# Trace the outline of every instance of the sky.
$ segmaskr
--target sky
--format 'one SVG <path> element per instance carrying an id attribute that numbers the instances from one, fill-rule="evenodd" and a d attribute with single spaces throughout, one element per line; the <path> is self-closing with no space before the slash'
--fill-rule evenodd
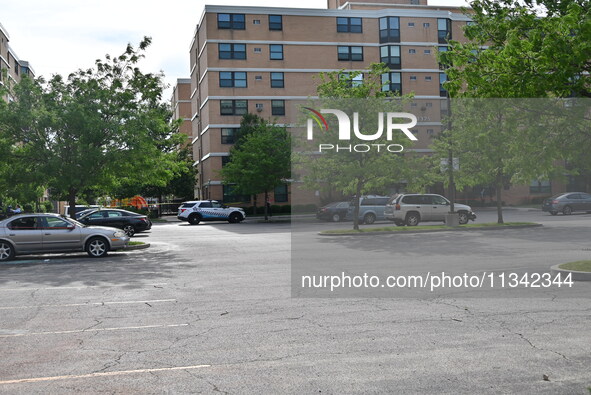
<path id="1" fill-rule="evenodd" d="M 103 58 L 105 54 L 117 55 L 122 53 L 128 43 L 137 45 L 145 35 L 152 37 L 152 42 L 141 65 L 143 72 L 164 72 L 166 83 L 173 86 L 178 78 L 189 78 L 189 47 L 205 4 L 226 5 L 270 6 L 308 8 L 325 8 L 326 0 L 274 0 L 171 0 L 167 2 L 151 0 L 29 0 L 25 2 L 5 1 L 0 10 L 0 22 L 9 34 L 11 47 L 20 59 L 29 61 L 37 76 L 49 78 L 54 74 L 66 75 L 78 69 L 91 67 L 96 59 Z M 458 6 L 467 4 L 462 0 L 430 0 L 428 4 Z M 171 95 L 170 87 L 165 94 L 166 100 Z"/>

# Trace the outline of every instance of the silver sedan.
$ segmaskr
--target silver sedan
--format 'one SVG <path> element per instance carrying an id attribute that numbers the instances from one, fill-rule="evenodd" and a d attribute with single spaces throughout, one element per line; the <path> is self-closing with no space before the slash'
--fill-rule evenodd
<path id="1" fill-rule="evenodd" d="M 116 228 L 104 227 L 88 227 L 74 220 L 55 214 L 22 214 L 0 221 L 0 261 L 7 261 L 18 255 L 63 252 L 85 251 L 92 257 L 103 257 L 110 251 L 126 248 L 130 239 L 124 232 Z"/>

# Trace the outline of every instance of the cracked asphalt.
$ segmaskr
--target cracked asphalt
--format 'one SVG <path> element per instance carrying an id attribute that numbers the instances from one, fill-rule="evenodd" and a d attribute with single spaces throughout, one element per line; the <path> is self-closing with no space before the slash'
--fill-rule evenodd
<path id="1" fill-rule="evenodd" d="M 148 250 L 111 253 L 106 259 L 91 259 L 82 254 L 22 257 L 0 267 L 0 393 L 15 394 L 80 393 L 248 393 L 267 394 L 290 393 L 329 394 L 354 393 L 508 393 L 588 394 L 591 383 L 591 282 L 578 284 L 569 292 L 518 293 L 511 295 L 492 289 L 485 294 L 442 292 L 429 298 L 384 297 L 292 298 L 290 261 L 292 241 L 291 224 L 282 221 L 266 224 L 251 220 L 241 224 L 207 223 L 194 226 L 178 223 L 156 224 L 150 233 L 140 234 L 133 239 L 152 243 Z M 294 230 L 295 242 L 305 241 L 311 253 L 330 255 L 334 250 L 355 258 L 399 253 L 416 270 L 426 270 L 435 258 L 441 266 L 460 269 L 458 262 L 467 257 L 472 263 L 469 271 L 498 270 L 544 271 L 556 260 L 590 259 L 591 214 L 552 217 L 539 211 L 507 210 L 505 220 L 543 222 L 544 228 L 431 234 L 331 239 L 316 235 L 319 230 L 351 226 L 303 221 L 307 224 Z M 494 212 L 480 212 L 478 222 L 494 221 Z"/>

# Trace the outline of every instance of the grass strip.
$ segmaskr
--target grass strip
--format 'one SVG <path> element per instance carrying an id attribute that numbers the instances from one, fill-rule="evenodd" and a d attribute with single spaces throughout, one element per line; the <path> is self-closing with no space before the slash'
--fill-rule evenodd
<path id="1" fill-rule="evenodd" d="M 458 227 L 454 227 L 443 225 L 436 225 L 402 226 L 394 226 L 363 228 L 356 230 L 351 229 L 331 230 L 321 231 L 320 234 L 353 234 L 379 232 L 391 232 L 396 233 L 396 232 L 419 231 L 425 231 L 439 229 L 445 229 L 452 230 L 466 228 L 474 229 L 483 228 L 493 228 L 516 227 L 523 226 L 538 225 L 537 223 L 529 222 L 508 222 L 503 224 L 493 223 L 471 224 L 462 225 Z"/>
<path id="2" fill-rule="evenodd" d="M 577 271 L 586 272 L 591 272 L 591 260 L 580 260 L 582 261 L 578 261 L 566 263 L 559 265 L 560 270 L 561 269 Z"/>

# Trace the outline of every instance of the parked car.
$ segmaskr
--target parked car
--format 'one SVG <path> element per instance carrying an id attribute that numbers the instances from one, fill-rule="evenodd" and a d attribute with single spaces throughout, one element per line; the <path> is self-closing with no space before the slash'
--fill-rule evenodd
<path id="1" fill-rule="evenodd" d="M 416 226 L 421 222 L 438 221 L 445 222 L 445 215 L 449 212 L 450 206 L 450 202 L 445 197 L 435 194 L 401 194 L 394 197 L 388 202 L 385 212 L 385 217 L 399 226 L 405 225 L 412 226 Z M 460 224 L 466 224 L 470 220 L 476 220 L 476 215 L 472 210 L 470 206 L 454 203 L 454 208 L 458 215 Z"/>
<path id="2" fill-rule="evenodd" d="M 226 206 L 214 200 L 201 200 L 199 201 L 191 201 L 185 202 L 178 208 L 177 218 L 182 221 L 187 221 L 192 225 L 196 225 L 203 221 L 227 221 L 230 223 L 238 223 L 242 221 L 246 218 L 245 212 L 242 208 Z"/>
<path id="3" fill-rule="evenodd" d="M 387 202 L 391 199 L 387 196 L 367 195 L 369 196 L 361 196 L 359 203 L 359 221 L 366 224 L 372 224 L 377 220 L 385 220 L 384 213 Z M 347 219 L 353 219 L 355 206 L 354 198 L 350 203 L 347 214 Z"/>
<path id="4" fill-rule="evenodd" d="M 555 195 L 547 199 L 545 199 L 542 205 L 542 210 L 546 212 L 550 212 L 551 215 L 557 215 L 560 211 L 565 215 L 569 215 L 576 211 L 582 211 L 591 212 L 591 194 L 580 192 L 569 192 Z"/>
<path id="5" fill-rule="evenodd" d="M 90 257 L 104 257 L 108 252 L 126 248 L 130 238 L 122 231 L 118 229 L 105 227 L 88 227 L 72 219 L 63 217 L 57 214 L 19 214 L 0 222 L 0 261 L 8 261 L 17 255 L 65 252 L 86 251 Z"/>
<path id="6" fill-rule="evenodd" d="M 121 229 L 130 237 L 134 236 L 137 233 L 151 229 L 152 223 L 148 217 L 148 216 L 121 209 L 113 209 L 109 208 L 107 209 L 93 210 L 80 217 L 77 221 L 89 226 L 108 226 Z"/>
<path id="7" fill-rule="evenodd" d="M 347 213 L 349 206 L 349 202 L 343 201 L 345 202 L 333 202 L 326 205 L 318 209 L 316 216 L 317 219 L 322 220 L 336 222 L 342 221 L 346 219 Z"/>
<path id="8" fill-rule="evenodd" d="M 83 212 L 86 213 L 90 210 L 95 210 L 101 208 L 101 206 L 97 205 L 76 205 L 74 211 L 74 218 L 78 218 L 81 217 Z M 67 217 L 71 217 L 70 212 L 70 207 L 69 205 L 64 207 L 64 215 Z"/>

